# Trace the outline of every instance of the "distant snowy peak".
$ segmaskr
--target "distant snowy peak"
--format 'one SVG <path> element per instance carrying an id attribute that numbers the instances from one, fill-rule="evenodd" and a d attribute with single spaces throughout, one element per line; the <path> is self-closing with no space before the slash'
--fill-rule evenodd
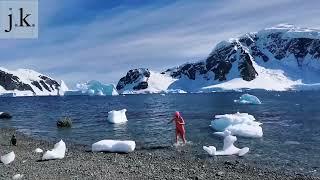
<path id="1" fill-rule="evenodd" d="M 148 87 L 148 78 L 149 78 L 151 73 L 150 72 L 148 69 L 142 68 L 138 68 L 140 69 L 133 69 L 127 72 L 126 76 L 122 77 L 119 81 L 116 88 L 121 91 L 121 90 L 128 89 L 128 86 L 130 86 L 130 89 L 134 90 L 138 90 L 147 89 Z"/>
<path id="2" fill-rule="evenodd" d="M 69 89 L 62 80 L 60 84 L 55 80 L 47 76 L 32 70 L 26 69 L 19 69 L 15 71 L 11 71 L 0 67 L 0 94 L 4 95 L 9 94 L 13 96 L 32 96 L 36 95 L 40 96 L 55 95 L 63 95 L 65 91 Z"/>
<path id="3" fill-rule="evenodd" d="M 301 88 L 305 85 L 310 85 L 320 83 L 320 30 L 295 27 L 292 25 L 282 24 L 275 27 L 262 30 L 258 32 L 245 34 L 243 36 L 218 43 L 208 57 L 204 60 L 193 63 L 186 63 L 180 66 L 168 69 L 160 74 L 164 77 L 171 80 L 166 83 L 167 89 L 180 89 L 189 92 L 197 92 L 212 91 L 215 89 L 256 89 L 277 90 L 281 91 L 290 89 Z M 149 82 L 152 77 L 149 70 L 145 69 L 135 69 L 128 72 L 126 76 L 119 81 L 117 88 L 119 90 L 125 89 L 135 91 L 142 89 L 152 88 Z"/>
<path id="4" fill-rule="evenodd" d="M 172 77 L 155 72 L 149 70 L 145 68 L 141 68 L 137 69 L 133 69 L 127 72 L 126 76 L 125 76 L 120 79 L 117 85 L 117 89 L 120 93 L 125 94 L 147 93 L 171 92 L 172 91 L 168 91 L 168 87 L 176 80 L 172 78 Z"/>

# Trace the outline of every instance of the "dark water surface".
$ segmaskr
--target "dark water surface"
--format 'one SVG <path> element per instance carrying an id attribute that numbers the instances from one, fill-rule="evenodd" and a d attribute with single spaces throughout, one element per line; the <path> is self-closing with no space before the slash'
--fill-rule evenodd
<path id="1" fill-rule="evenodd" d="M 56 141 L 60 139 L 75 143 L 89 145 L 101 139 L 125 139 L 136 140 L 138 149 L 172 146 L 174 137 L 174 126 L 166 124 L 172 116 L 174 111 L 180 111 L 186 121 L 187 139 L 192 142 L 191 146 L 195 155 L 201 156 L 206 154 L 202 149 L 202 145 L 216 145 L 220 150 L 223 140 L 212 134 L 213 130 L 209 126 L 215 114 L 221 114 L 241 112 L 246 112 L 255 116 L 257 120 L 263 123 L 264 137 L 259 139 L 255 139 L 238 137 L 237 146 L 242 147 L 246 146 L 250 148 L 250 152 L 245 158 L 249 161 L 277 166 L 313 174 L 319 174 L 320 170 L 320 92 L 264 92 L 252 92 L 251 94 L 258 96 L 263 103 L 262 105 L 243 105 L 234 103 L 233 100 L 238 98 L 242 93 L 231 92 L 206 94 L 169 94 L 165 96 L 157 95 L 134 95 L 107 97 L 72 96 L 66 97 L 36 97 L 0 98 L 0 111 L 10 112 L 15 117 L 10 120 L 0 120 L 0 127 L 14 127 L 27 134 L 33 136 Z M 117 110 L 127 108 L 128 123 L 120 125 L 115 125 L 107 123 L 107 113 L 111 110 Z M 69 129 L 57 129 L 56 121 L 65 116 L 70 116 L 73 120 L 73 127 Z"/>

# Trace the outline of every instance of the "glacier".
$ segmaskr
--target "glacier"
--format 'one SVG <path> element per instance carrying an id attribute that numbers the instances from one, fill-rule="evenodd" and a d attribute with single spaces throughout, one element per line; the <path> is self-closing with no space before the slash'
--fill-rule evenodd
<path id="1" fill-rule="evenodd" d="M 234 114 L 216 115 L 214 120 L 211 121 L 211 128 L 219 132 L 215 132 L 215 134 L 222 135 L 225 130 L 226 130 L 230 131 L 232 135 L 241 136 L 246 137 L 259 138 L 263 136 L 263 132 L 259 122 L 255 121 L 255 120 L 254 116 L 250 115 L 247 113 L 240 113 L 238 112 Z"/>
<path id="2" fill-rule="evenodd" d="M 238 100 L 234 100 L 234 102 L 242 104 L 261 104 L 261 102 L 258 97 L 257 97 L 253 95 L 247 94 L 243 94 Z"/>

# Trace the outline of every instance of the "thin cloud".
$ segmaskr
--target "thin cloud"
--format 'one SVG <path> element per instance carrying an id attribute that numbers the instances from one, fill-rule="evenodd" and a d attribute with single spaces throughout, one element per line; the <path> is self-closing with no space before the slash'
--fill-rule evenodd
<path id="1" fill-rule="evenodd" d="M 195 61 L 205 58 L 219 41 L 239 36 L 247 32 L 255 31 L 281 23 L 289 22 L 300 26 L 318 28 L 320 24 L 316 19 L 320 14 L 317 8 L 320 2 L 315 0 L 306 2 L 302 0 L 274 0 L 264 1 L 248 0 L 240 1 L 236 0 L 222 1 L 170 1 L 164 4 L 158 3 L 131 7 L 125 4 L 120 4 L 111 8 L 97 10 L 95 14 L 86 12 L 85 4 L 78 1 L 68 1 L 68 4 L 57 3 L 47 0 L 42 0 L 40 6 L 44 10 L 40 11 L 40 15 L 45 15 L 41 21 L 43 25 L 40 29 L 40 38 L 36 40 L 0 41 L 0 45 L 2 57 L 2 66 L 9 68 L 31 68 L 59 79 L 64 79 L 68 84 L 95 79 L 115 83 L 131 68 L 144 67 L 160 71 L 187 61 Z M 69 16 L 67 8 L 72 8 L 88 16 L 84 21 L 77 20 L 66 23 L 61 18 L 57 20 L 54 16 Z M 50 2 L 52 7 L 49 12 L 44 9 L 49 9 L 44 2 Z"/>

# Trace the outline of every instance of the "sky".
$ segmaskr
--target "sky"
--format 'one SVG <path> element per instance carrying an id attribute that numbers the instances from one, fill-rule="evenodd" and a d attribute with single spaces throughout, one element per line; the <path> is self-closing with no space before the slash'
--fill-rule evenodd
<path id="1" fill-rule="evenodd" d="M 19 40 L 0 40 L 0 66 L 12 70 L 20 68 L 32 69 L 59 80 L 63 80 L 72 88 L 76 83 L 91 80 L 98 80 L 105 83 L 117 83 L 120 78 L 124 76 L 129 69 L 144 67 L 156 71 L 162 71 L 181 64 L 205 59 L 218 42 L 240 36 L 248 32 L 254 32 L 283 23 L 289 23 L 301 27 L 320 28 L 320 0 L 269 0 L 265 1 L 255 0 L 115 0 L 39 0 L 39 39 Z"/>

